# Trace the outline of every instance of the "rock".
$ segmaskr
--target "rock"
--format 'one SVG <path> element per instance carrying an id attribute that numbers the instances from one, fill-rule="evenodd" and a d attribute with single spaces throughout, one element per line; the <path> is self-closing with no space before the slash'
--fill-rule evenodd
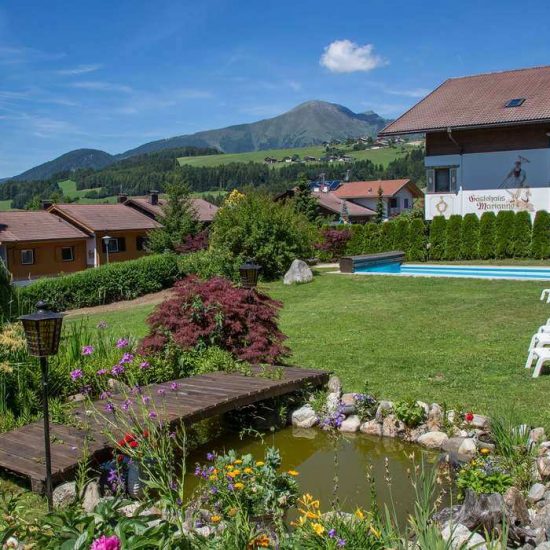
<path id="1" fill-rule="evenodd" d="M 468 488 L 465 492 L 465 497 L 460 511 L 456 519 L 457 522 L 462 524 L 471 529 L 487 530 L 487 532 L 491 532 L 502 525 L 503 512 L 505 508 L 503 496 L 497 493 L 487 494 L 478 494 Z"/>
<path id="2" fill-rule="evenodd" d="M 127 517 L 133 517 L 136 513 L 142 504 L 142 503 L 136 501 L 122 507 L 119 510 L 121 514 Z"/>
<path id="3" fill-rule="evenodd" d="M 550 542 L 542 542 L 541 544 L 537 545 L 535 550 L 550 550 Z"/>
<path id="4" fill-rule="evenodd" d="M 353 393 L 346 393 L 342 395 L 341 400 L 342 404 L 348 406 L 355 406 L 355 394 Z"/>
<path id="5" fill-rule="evenodd" d="M 448 523 L 441 532 L 442 537 L 446 542 L 450 542 L 450 546 L 452 550 L 458 550 L 475 548 L 477 550 L 487 550 L 487 546 L 485 544 L 485 539 L 477 533 L 473 533 L 464 525 L 459 523 L 457 524 L 452 524 Z"/>
<path id="6" fill-rule="evenodd" d="M 506 508 L 506 515 L 508 522 L 511 526 L 527 526 L 530 522 L 529 512 L 523 494 L 515 487 L 510 487 L 503 497 Z"/>
<path id="7" fill-rule="evenodd" d="M 347 418 L 342 422 L 340 427 L 340 431 L 345 432 L 354 433 L 358 431 L 360 427 L 361 423 L 359 416 L 353 415 Z"/>
<path id="8" fill-rule="evenodd" d="M 546 487 L 540 483 L 535 483 L 530 489 L 527 496 L 527 500 L 532 503 L 535 503 L 543 499 L 545 496 Z"/>
<path id="9" fill-rule="evenodd" d="M 292 413 L 292 426 L 298 428 L 310 428 L 314 426 L 318 423 L 319 419 L 313 408 L 308 403 Z"/>
<path id="10" fill-rule="evenodd" d="M 540 443 L 538 452 L 539 456 L 541 456 L 548 453 L 550 450 L 550 441 L 542 441 L 544 442 Z"/>
<path id="11" fill-rule="evenodd" d="M 53 492 L 53 502 L 54 508 L 62 508 L 74 503 L 77 499 L 76 486 L 76 482 L 68 482 L 60 485 L 55 488 Z"/>
<path id="12" fill-rule="evenodd" d="M 375 420 L 371 420 L 364 423 L 360 426 L 360 431 L 365 434 L 370 435 L 382 436 L 382 424 L 381 424 Z"/>
<path id="13" fill-rule="evenodd" d="M 340 404 L 340 410 L 345 416 L 349 416 L 355 414 L 356 410 L 356 409 L 355 405 L 348 405 Z"/>
<path id="14" fill-rule="evenodd" d="M 546 479 L 546 478 L 550 477 L 550 457 L 546 456 L 541 456 L 537 458 L 536 464 L 538 472 L 542 479 Z"/>
<path id="15" fill-rule="evenodd" d="M 131 391 L 131 388 L 121 381 L 110 377 L 107 381 L 107 386 L 110 391 L 114 393 L 118 393 L 126 395 L 129 395 Z"/>
<path id="16" fill-rule="evenodd" d="M 332 375 L 329 380 L 327 384 L 327 389 L 328 393 L 337 393 L 339 398 L 342 393 L 342 385 L 340 380 L 338 376 Z"/>
<path id="17" fill-rule="evenodd" d="M 529 436 L 529 441 L 532 443 L 538 443 L 544 441 L 545 437 L 545 431 L 543 427 L 539 427 L 531 430 Z"/>
<path id="18" fill-rule="evenodd" d="M 470 459 L 475 456 L 477 452 L 477 448 L 475 440 L 471 438 L 464 438 L 458 450 L 458 455 L 465 458 Z"/>
<path id="19" fill-rule="evenodd" d="M 313 275 L 312 271 L 308 265 L 303 260 L 295 259 L 292 263 L 289 269 L 284 276 L 283 281 L 285 285 L 289 285 L 297 283 L 307 283 L 313 281 Z"/>
<path id="20" fill-rule="evenodd" d="M 80 402 L 85 401 L 86 397 L 85 395 L 81 393 L 78 393 L 76 394 L 71 395 L 66 399 L 70 402 Z"/>
<path id="21" fill-rule="evenodd" d="M 312 440 L 316 438 L 318 433 L 316 429 L 308 428 L 299 428 L 293 427 L 292 432 L 292 436 L 296 438 L 299 438 Z"/>
<path id="22" fill-rule="evenodd" d="M 332 392 L 327 395 L 326 402 L 326 408 L 327 412 L 331 413 L 337 410 L 340 405 L 340 394 L 335 392 Z"/>
<path id="23" fill-rule="evenodd" d="M 426 424 L 422 424 L 416 428 L 408 430 L 407 431 L 404 436 L 406 441 L 417 442 L 420 437 L 425 434 L 429 431 Z"/>
<path id="24" fill-rule="evenodd" d="M 380 401 L 375 416 L 375 420 L 381 423 L 383 422 L 385 416 L 393 411 L 393 403 L 390 401 Z"/>
<path id="25" fill-rule="evenodd" d="M 440 405 L 433 403 L 429 409 L 427 419 L 427 423 L 429 431 L 438 431 L 440 430 L 443 417 L 443 411 Z"/>
<path id="26" fill-rule="evenodd" d="M 456 418 L 456 411 L 452 410 L 449 410 L 447 413 L 447 421 L 452 424 L 455 422 Z"/>
<path id="27" fill-rule="evenodd" d="M 473 415 L 473 419 L 472 421 L 468 423 L 471 427 L 479 429 L 486 430 L 489 428 L 489 417 L 477 414 L 476 414 Z"/>
<path id="28" fill-rule="evenodd" d="M 458 438 L 464 438 L 468 437 L 468 432 L 465 430 L 461 429 L 457 427 L 454 427 L 452 431 L 453 435 L 453 437 Z"/>
<path id="29" fill-rule="evenodd" d="M 396 416 L 392 414 L 390 414 L 383 419 L 382 426 L 382 435 L 385 437 L 396 437 L 401 434 L 405 432 L 406 426 L 402 422 L 398 420 Z"/>
<path id="30" fill-rule="evenodd" d="M 101 496 L 99 488 L 99 484 L 95 481 L 90 481 L 85 487 L 83 496 L 82 501 L 82 507 L 85 512 L 91 513 L 96 507 L 100 500 Z"/>
<path id="31" fill-rule="evenodd" d="M 430 411 L 430 407 L 427 403 L 420 401 L 416 401 L 416 405 L 420 406 L 424 411 L 426 416 L 427 417 Z"/>
<path id="32" fill-rule="evenodd" d="M 443 432 L 439 431 L 431 431 L 422 435 L 416 440 L 418 444 L 430 449 L 434 449 L 441 448 L 442 445 L 448 438 L 447 434 Z"/>

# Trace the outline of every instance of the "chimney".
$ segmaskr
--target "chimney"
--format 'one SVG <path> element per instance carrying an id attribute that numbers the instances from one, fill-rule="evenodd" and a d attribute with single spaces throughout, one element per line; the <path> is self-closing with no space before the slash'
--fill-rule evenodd
<path id="1" fill-rule="evenodd" d="M 151 190 L 150 193 L 150 204 L 153 205 L 158 205 L 159 195 L 159 191 L 155 190 Z"/>
<path id="2" fill-rule="evenodd" d="M 128 199 L 128 198 L 127 194 L 119 193 L 117 196 L 117 203 L 120 204 L 124 204 Z"/>
<path id="3" fill-rule="evenodd" d="M 53 207 L 53 201 L 49 199 L 43 199 L 45 200 L 41 200 L 41 209 L 45 211 L 48 210 L 52 205 Z"/>

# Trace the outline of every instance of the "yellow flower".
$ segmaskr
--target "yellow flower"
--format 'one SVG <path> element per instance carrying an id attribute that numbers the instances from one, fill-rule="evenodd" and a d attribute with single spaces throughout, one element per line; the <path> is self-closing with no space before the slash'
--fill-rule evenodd
<path id="1" fill-rule="evenodd" d="M 485 456 L 489 455 L 491 451 L 490 450 L 489 448 L 484 447 L 480 449 L 480 454 L 484 456 Z"/>
<path id="2" fill-rule="evenodd" d="M 310 511 L 305 511 L 305 517 L 309 519 L 316 519 L 320 518 L 320 515 L 321 514 Z"/>
<path id="3" fill-rule="evenodd" d="M 245 474 L 249 474 L 253 473 L 253 472 L 252 468 L 248 467 L 247 467 L 243 469 L 243 471 Z"/>
<path id="4" fill-rule="evenodd" d="M 226 466 L 226 469 L 229 470 L 233 470 L 234 468 L 234 466 L 230 464 Z"/>
<path id="5" fill-rule="evenodd" d="M 299 475 L 299 472 L 294 470 L 289 470 L 287 473 L 291 476 L 295 477 Z"/>
<path id="6" fill-rule="evenodd" d="M 261 547 L 262 548 L 268 548 L 270 545 L 270 540 L 268 536 L 264 534 L 261 534 L 251 541 L 248 545 L 248 549 L 252 550 L 252 549 Z"/>
<path id="7" fill-rule="evenodd" d="M 233 470 L 227 473 L 228 476 L 234 479 L 234 478 L 240 474 L 240 471 L 238 470 Z"/>
<path id="8" fill-rule="evenodd" d="M 210 481 L 214 481 L 218 479 L 217 475 L 210 475 L 209 478 Z"/>
<path id="9" fill-rule="evenodd" d="M 315 533 L 320 536 L 325 532 L 325 529 L 323 525 L 319 523 L 312 523 L 311 525 Z"/>
<path id="10" fill-rule="evenodd" d="M 266 464 L 262 461 L 257 461 L 256 464 L 256 466 L 261 467 L 265 465 Z"/>
<path id="11" fill-rule="evenodd" d="M 221 516 L 217 515 L 212 515 L 210 519 L 211 523 L 219 523 L 221 520 L 222 519 Z"/>
<path id="12" fill-rule="evenodd" d="M 238 459 L 234 461 L 234 464 L 242 464 L 242 460 Z"/>
<path id="13" fill-rule="evenodd" d="M 238 509 L 233 507 L 229 509 L 228 514 L 230 517 L 234 517 L 237 513 Z"/>
<path id="14" fill-rule="evenodd" d="M 381 532 L 377 530 L 371 525 L 369 528 L 369 529 L 373 535 L 377 538 L 380 538 L 381 534 Z"/>
<path id="15" fill-rule="evenodd" d="M 240 482 L 238 482 L 234 484 L 234 488 L 239 490 L 244 488 L 244 484 Z"/>
<path id="16" fill-rule="evenodd" d="M 363 511 L 358 508 L 357 508 L 355 512 L 355 515 L 358 519 L 363 520 L 365 517 L 365 513 L 364 515 Z"/>

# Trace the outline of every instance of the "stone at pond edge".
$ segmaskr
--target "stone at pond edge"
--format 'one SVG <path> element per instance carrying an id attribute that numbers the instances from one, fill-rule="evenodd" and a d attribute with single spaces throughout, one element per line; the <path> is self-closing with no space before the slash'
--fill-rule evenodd
<path id="1" fill-rule="evenodd" d="M 295 259 L 292 263 L 289 269 L 284 276 L 283 281 L 285 285 L 290 285 L 296 283 L 307 283 L 313 281 L 313 275 L 312 271 L 305 261 Z"/>
<path id="2" fill-rule="evenodd" d="M 62 508 L 67 506 L 75 502 L 77 497 L 76 490 L 76 482 L 66 482 L 56 487 L 53 492 L 53 504 L 54 508 Z"/>
<path id="3" fill-rule="evenodd" d="M 375 420 L 381 423 L 383 422 L 385 416 L 389 415 L 393 410 L 393 403 L 390 401 L 380 401 L 375 416 Z"/>
<path id="4" fill-rule="evenodd" d="M 525 526 L 530 523 L 530 519 L 528 509 L 523 494 L 515 487 L 510 487 L 504 495 L 503 499 L 506 506 L 506 514 L 508 522 L 511 526 L 519 526 L 517 525 Z"/>
<path id="5" fill-rule="evenodd" d="M 356 415 L 352 415 L 347 418 L 342 422 L 340 427 L 340 431 L 354 433 L 358 431 L 360 427 L 361 423 L 360 418 Z"/>
<path id="6" fill-rule="evenodd" d="M 443 411 L 440 405 L 433 403 L 430 408 L 427 419 L 427 424 L 430 431 L 438 431 L 441 426 L 443 415 Z"/>
<path id="7" fill-rule="evenodd" d="M 365 434 L 370 435 L 382 436 L 382 425 L 375 420 L 371 420 L 364 423 L 360 426 L 360 431 Z"/>
<path id="8" fill-rule="evenodd" d="M 543 427 L 538 427 L 540 428 L 535 428 L 530 431 L 529 438 L 530 442 L 534 443 L 538 443 L 544 441 L 545 437 L 545 431 Z"/>
<path id="9" fill-rule="evenodd" d="M 465 491 L 465 497 L 461 508 L 455 521 L 464 525 L 470 529 L 477 529 L 481 530 L 486 529 L 489 533 L 502 524 L 502 518 L 504 507 L 504 500 L 502 495 L 496 493 L 488 494 L 478 494 L 469 489 Z"/>
<path id="10" fill-rule="evenodd" d="M 85 486 L 82 502 L 82 507 L 85 511 L 89 513 L 93 511 L 99 502 L 101 497 L 99 488 L 99 484 L 95 481 L 91 481 Z"/>
<path id="11" fill-rule="evenodd" d="M 313 408 L 308 403 L 292 413 L 292 425 L 297 428 L 310 428 L 314 426 L 318 423 L 318 418 Z"/>
<path id="12" fill-rule="evenodd" d="M 119 393 L 126 394 L 130 393 L 131 390 L 129 386 L 128 386 L 124 383 L 122 381 L 111 378 L 110 377 L 107 381 L 107 385 L 109 390 L 115 393 Z"/>
<path id="13" fill-rule="evenodd" d="M 469 424 L 471 427 L 484 430 L 488 429 L 489 425 L 489 418 L 486 416 L 481 415 L 477 414 L 473 414 L 473 419 Z"/>
<path id="14" fill-rule="evenodd" d="M 470 438 L 465 438 L 460 446 L 458 450 L 458 455 L 466 458 L 471 459 L 476 455 L 477 451 L 477 447 L 474 439 Z"/>
<path id="15" fill-rule="evenodd" d="M 475 442 L 473 439 L 461 437 L 452 437 L 443 442 L 442 449 L 446 452 L 455 454 L 460 460 L 468 460 L 475 456 L 477 449 Z"/>
<path id="16" fill-rule="evenodd" d="M 450 545 L 452 550 L 465 549 L 487 550 L 485 543 L 485 539 L 477 533 L 472 533 L 466 526 L 459 523 L 460 524 L 447 524 L 441 532 L 442 537 L 446 542 L 451 541 Z"/>
<path id="17" fill-rule="evenodd" d="M 550 457 L 546 456 L 541 456 L 537 458 L 536 464 L 538 472 L 543 479 L 550 477 Z"/>
<path id="18" fill-rule="evenodd" d="M 328 383 L 327 384 L 327 389 L 328 393 L 337 393 L 339 398 L 341 396 L 342 392 L 342 385 L 340 380 L 338 376 L 332 375 L 329 379 Z"/>
<path id="19" fill-rule="evenodd" d="M 417 440 L 416 439 L 417 443 L 427 448 L 431 449 L 435 449 L 440 448 L 443 444 L 448 438 L 447 434 L 443 432 L 439 431 L 431 431 L 419 436 Z"/>
<path id="20" fill-rule="evenodd" d="M 546 488 L 543 484 L 539 483 L 535 483 L 530 489 L 527 496 L 528 502 L 535 503 L 543 499 L 545 494 Z"/>
<path id="21" fill-rule="evenodd" d="M 382 435 L 386 437 L 396 437 L 406 431 L 406 427 L 395 415 L 391 414 L 383 418 L 382 427 Z"/>
<path id="22" fill-rule="evenodd" d="M 346 393 L 342 395 L 341 400 L 343 405 L 350 406 L 355 406 L 355 394 L 353 393 Z"/>
<path id="23" fill-rule="evenodd" d="M 332 413 L 336 411 L 338 408 L 340 404 L 340 394 L 336 392 L 332 392 L 327 395 L 326 402 L 326 409 L 328 413 Z"/>

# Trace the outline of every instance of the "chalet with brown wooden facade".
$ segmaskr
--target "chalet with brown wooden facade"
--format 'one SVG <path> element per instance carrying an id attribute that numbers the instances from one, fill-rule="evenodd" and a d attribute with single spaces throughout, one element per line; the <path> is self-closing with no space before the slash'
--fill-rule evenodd
<path id="1" fill-rule="evenodd" d="M 427 185 L 426 216 L 429 220 L 435 215 L 465 214 L 471 212 L 481 215 L 484 211 L 515 210 L 526 210 L 532 213 L 541 209 L 550 210 L 550 66 L 546 66 L 448 79 L 415 106 L 385 128 L 379 135 L 387 137 L 406 134 L 426 133 L 426 155 L 425 160 Z"/>

